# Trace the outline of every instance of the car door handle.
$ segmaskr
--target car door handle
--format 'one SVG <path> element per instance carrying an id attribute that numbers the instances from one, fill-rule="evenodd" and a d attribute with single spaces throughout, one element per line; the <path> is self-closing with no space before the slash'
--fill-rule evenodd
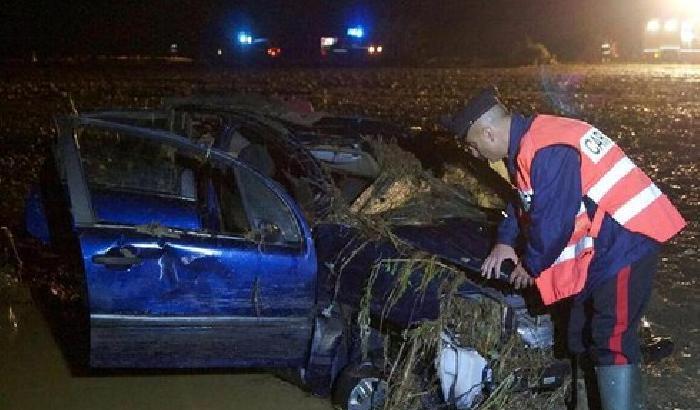
<path id="1" fill-rule="evenodd" d="M 100 255 L 92 255 L 92 263 L 103 265 L 117 267 L 129 267 L 137 264 L 142 260 L 137 256 L 122 256 Z"/>

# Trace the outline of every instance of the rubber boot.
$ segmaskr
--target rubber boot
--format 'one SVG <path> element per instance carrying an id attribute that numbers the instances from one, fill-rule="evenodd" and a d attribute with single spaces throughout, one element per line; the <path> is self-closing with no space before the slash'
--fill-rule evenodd
<path id="1" fill-rule="evenodd" d="M 613 365 L 595 367 L 598 384 L 598 389 L 600 394 L 602 410 L 636 410 L 645 409 L 644 397 L 642 391 L 641 370 L 638 365 Z"/>

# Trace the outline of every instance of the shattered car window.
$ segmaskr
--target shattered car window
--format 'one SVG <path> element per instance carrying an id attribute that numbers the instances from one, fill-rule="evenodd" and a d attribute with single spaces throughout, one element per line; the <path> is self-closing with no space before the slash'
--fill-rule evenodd
<path id="1" fill-rule="evenodd" d="M 152 143 L 112 131 L 87 127 L 82 130 L 79 137 L 82 160 L 88 180 L 88 184 L 92 187 L 126 191 L 147 192 L 193 200 L 197 199 L 193 170 L 176 160 L 176 149 Z"/>

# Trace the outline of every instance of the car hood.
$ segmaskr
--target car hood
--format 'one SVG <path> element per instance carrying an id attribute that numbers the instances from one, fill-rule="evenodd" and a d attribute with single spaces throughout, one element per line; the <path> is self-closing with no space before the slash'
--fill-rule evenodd
<path id="1" fill-rule="evenodd" d="M 397 275 L 394 263 L 378 268 L 380 261 L 395 261 L 400 264 L 407 255 L 396 248 L 395 241 L 385 237 L 370 239 L 356 227 L 342 224 L 321 224 L 314 227 L 314 237 L 319 263 L 320 300 L 328 298 L 328 303 L 335 299 L 354 308 L 360 309 L 370 284 L 372 294 L 370 311 L 374 315 L 385 316 L 392 323 L 403 326 L 425 319 L 433 320 L 438 316 L 440 305 L 440 278 L 435 278 L 425 287 L 421 287 L 423 272 L 419 266 L 412 268 L 410 284 L 398 301 L 394 301 L 388 311 L 386 304 L 401 275 Z M 467 272 L 477 273 L 493 242 L 496 225 L 491 222 L 471 220 L 464 218 L 452 218 L 428 225 L 391 225 L 392 235 L 431 257 L 436 257 L 442 262 Z M 468 293 L 479 289 L 459 289 Z"/>
<path id="2" fill-rule="evenodd" d="M 419 250 L 438 257 L 449 263 L 471 270 L 478 270 L 483 260 L 489 252 L 495 236 L 495 228 L 492 223 L 476 221 L 464 218 L 450 218 L 441 220 L 439 223 L 430 225 L 412 225 L 396 226 L 391 229 L 397 236 Z"/>

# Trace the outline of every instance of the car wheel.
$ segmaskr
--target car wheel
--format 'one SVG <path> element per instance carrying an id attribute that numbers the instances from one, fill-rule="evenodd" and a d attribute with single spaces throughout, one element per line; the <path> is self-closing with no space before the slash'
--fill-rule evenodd
<path id="1" fill-rule="evenodd" d="M 343 370 L 337 380 L 333 394 L 333 402 L 344 410 L 378 410 L 383 408 L 388 388 L 388 384 L 379 370 L 370 364 L 349 366 Z"/>

